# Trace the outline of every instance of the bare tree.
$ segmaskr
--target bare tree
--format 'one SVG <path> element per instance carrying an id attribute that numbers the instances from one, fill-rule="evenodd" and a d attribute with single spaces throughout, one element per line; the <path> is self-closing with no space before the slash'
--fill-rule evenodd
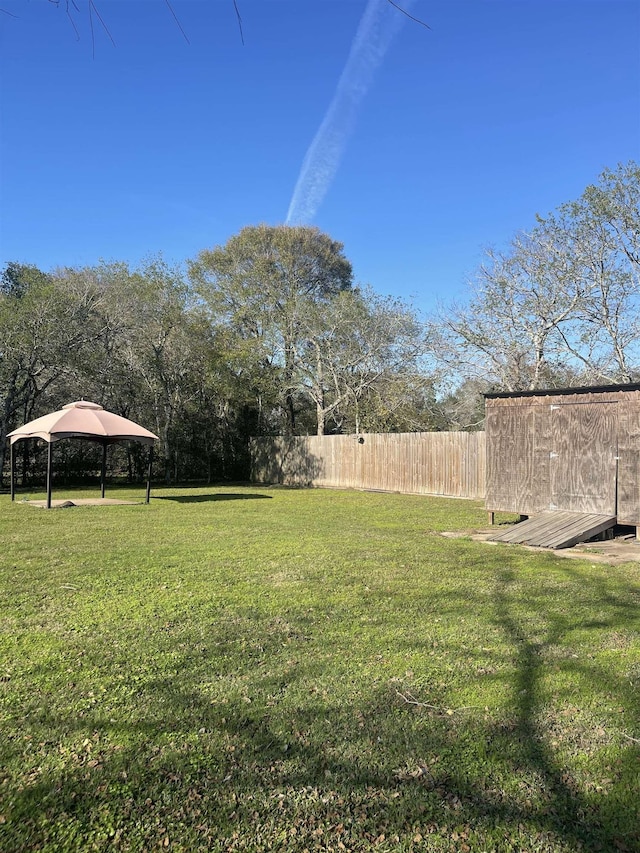
<path id="1" fill-rule="evenodd" d="M 591 349 L 598 355 L 586 367 L 608 381 L 631 381 L 637 376 L 640 351 L 640 167 L 632 162 L 618 167 L 615 171 L 605 170 L 598 184 L 589 186 L 577 201 L 560 207 L 559 216 L 541 220 L 547 229 L 562 229 L 571 238 L 571 250 L 581 261 L 585 283 L 585 297 L 582 308 L 580 341 L 591 343 Z"/>
<path id="2" fill-rule="evenodd" d="M 505 252 L 490 251 L 472 283 L 468 302 L 443 306 L 432 324 L 437 359 L 449 366 L 458 381 L 475 376 L 505 391 L 528 390 L 565 383 L 570 375 L 585 383 L 627 381 L 637 377 L 640 345 L 640 168 L 632 163 L 602 174 L 599 184 L 588 188 L 578 201 L 563 206 L 555 213 L 545 218 L 538 217 L 538 224 L 529 234 L 517 236 Z"/>
<path id="3" fill-rule="evenodd" d="M 340 293 L 329 304 L 305 315 L 300 345 L 296 348 L 295 375 L 298 390 L 310 398 L 315 406 L 317 434 L 323 435 L 329 417 L 339 426 L 348 418 L 357 434 L 361 429 L 361 407 L 368 397 L 378 395 L 398 400 L 397 390 L 401 387 L 405 390 L 405 382 L 408 376 L 417 389 L 424 379 L 419 362 L 424 353 L 423 329 L 412 309 L 398 300 L 379 297 L 371 291 L 354 290 Z"/>
<path id="4" fill-rule="evenodd" d="M 553 367 L 566 349 L 563 336 L 572 337 L 568 328 L 582 297 L 582 290 L 577 278 L 572 259 L 561 254 L 545 234 L 538 232 L 516 238 L 509 253 L 489 252 L 472 285 L 469 303 L 443 307 L 435 324 L 433 340 L 437 342 L 437 355 L 463 377 L 482 376 L 509 391 L 536 389 L 552 380 Z"/>

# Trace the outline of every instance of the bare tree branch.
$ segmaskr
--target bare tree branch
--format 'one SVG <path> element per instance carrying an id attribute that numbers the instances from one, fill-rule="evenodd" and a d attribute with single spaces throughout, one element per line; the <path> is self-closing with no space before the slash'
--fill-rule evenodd
<path id="1" fill-rule="evenodd" d="M 169 0 L 164 0 L 171 13 L 187 44 L 190 44 L 190 42 Z"/>
<path id="2" fill-rule="evenodd" d="M 66 8 L 66 15 L 69 20 L 74 31 L 76 35 L 76 40 L 79 41 L 80 39 L 80 34 L 69 8 L 69 4 L 67 1 Z M 49 2 L 53 2 L 57 6 L 60 4 L 55 0 L 49 0 Z M 77 5 L 73 4 L 77 11 Z"/>
<path id="3" fill-rule="evenodd" d="M 92 48 L 92 58 L 95 59 L 95 43 L 93 21 L 93 14 L 95 13 L 103 28 L 114 46 L 115 47 L 115 42 L 98 9 L 93 0 L 88 0 L 88 5 L 90 24 Z"/>
<path id="4" fill-rule="evenodd" d="M 237 0 L 233 0 L 233 3 L 237 18 L 241 40 L 243 47 L 245 43 L 243 34 L 242 21 L 237 3 Z"/>
<path id="5" fill-rule="evenodd" d="M 105 22 L 100 14 L 98 9 L 95 4 L 94 0 L 89 0 L 90 3 L 95 13 L 112 43 L 114 47 L 116 46 L 115 41 Z"/>
<path id="6" fill-rule="evenodd" d="M 115 47 L 115 41 L 98 10 L 94 0 L 87 0 L 92 47 L 92 53 L 95 59 L 95 37 L 93 23 L 93 13 L 97 16 L 103 28 Z M 80 10 L 76 0 L 64 0 L 64 5 L 66 15 L 69 19 L 78 40 L 80 40 L 80 34 L 73 16 L 73 10 L 78 14 Z M 412 15 L 405 9 L 393 0 L 386 0 L 389 4 L 412 21 L 428 29 L 432 29 L 426 22 Z M 175 11 L 170 0 L 164 0 L 186 42 L 190 45 L 190 41 Z M 242 19 L 239 8 L 238 0 L 232 0 L 237 20 L 241 42 L 244 47 L 245 44 Z M 1 7 L 0 12 L 15 18 L 20 17 Z M 58 8 L 63 0 L 47 0 Z"/>
<path id="7" fill-rule="evenodd" d="M 431 27 L 425 22 L 413 16 L 393 0 L 387 0 L 391 5 L 407 17 L 414 22 L 426 28 L 431 30 Z"/>

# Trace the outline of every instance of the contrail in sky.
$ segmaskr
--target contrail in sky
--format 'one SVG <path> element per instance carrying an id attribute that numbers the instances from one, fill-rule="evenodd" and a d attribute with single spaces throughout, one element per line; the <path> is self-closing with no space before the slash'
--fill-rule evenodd
<path id="1" fill-rule="evenodd" d="M 332 100 L 305 156 L 291 200 L 286 220 L 286 224 L 307 224 L 313 219 L 336 173 L 349 136 L 354 126 L 358 106 L 368 91 L 374 75 L 393 39 L 403 25 L 403 16 L 386 0 L 369 0 L 357 30 L 349 55 Z M 403 5 L 404 10 L 411 6 L 411 0 L 407 0 Z"/>

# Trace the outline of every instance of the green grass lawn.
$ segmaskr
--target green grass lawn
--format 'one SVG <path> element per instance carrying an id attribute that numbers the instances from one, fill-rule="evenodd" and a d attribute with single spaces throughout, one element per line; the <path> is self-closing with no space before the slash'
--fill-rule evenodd
<path id="1" fill-rule="evenodd" d="M 372 493 L 214 487 L 188 490 L 157 489 L 150 505 L 85 507 L 44 511 L 0 497 L 0 851 L 174 850 L 179 851 L 640 851 L 640 564 L 606 565 L 440 536 L 440 532 L 486 525 L 485 509 L 477 502 Z M 116 494 L 141 498 L 141 488 Z"/>

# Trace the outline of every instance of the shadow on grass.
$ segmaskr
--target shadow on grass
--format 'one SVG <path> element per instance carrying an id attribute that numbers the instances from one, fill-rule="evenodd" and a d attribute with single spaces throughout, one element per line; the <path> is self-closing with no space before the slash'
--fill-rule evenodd
<path id="1" fill-rule="evenodd" d="M 548 655 L 568 649 L 571 631 L 586 630 L 596 639 L 604 632 L 626 631 L 637 618 L 638 587 L 619 581 L 595 580 L 574 564 L 564 569 L 569 591 L 578 596 L 583 584 L 596 584 L 597 623 L 576 616 L 571 599 L 550 604 L 546 595 L 524 597 L 517 572 L 507 555 L 495 575 L 492 622 L 509 644 L 511 668 L 508 685 L 512 700 L 498 713 L 446 714 L 453 701 L 446 686 L 431 690 L 427 704 L 404 703 L 390 684 L 379 683 L 333 694 L 322 657 L 314 655 L 314 632 L 323 630 L 320 616 L 311 631 L 307 619 L 290 616 L 292 624 L 256 613 L 209 625 L 207 632 L 186 637 L 177 624 L 148 652 L 176 657 L 172 676 L 142 678 L 132 719 L 119 721 L 96 706 L 61 720 L 44 708 L 24 724 L 34 745 L 46 743 L 49 731 L 78 732 L 76 748 L 59 771 L 34 772 L 27 785 L 12 791 L 4 850 L 99 848 L 125 837 L 130 849 L 149 849 L 159 844 L 192 850 L 314 850 L 321 839 L 325 849 L 403 850 L 585 851 L 639 851 L 637 746 L 618 747 L 615 769 L 604 790 L 588 789 L 559 759 L 549 731 Z M 637 690 L 591 659 L 565 656 L 560 667 L 574 679 L 588 679 L 594 692 L 621 708 L 620 725 L 635 733 L 639 724 Z M 416 648 L 428 648 L 426 627 L 417 628 Z M 470 606 L 466 592 L 462 589 L 452 607 Z M 109 655 L 98 647 L 89 653 Z"/>
<path id="2" fill-rule="evenodd" d="M 557 760 L 546 724 L 543 680 L 546 674 L 545 654 L 564 645 L 570 633 L 577 628 L 626 629 L 638 615 L 638 607 L 631 602 L 638 597 L 637 587 L 623 586 L 615 595 L 599 581 L 598 602 L 610 609 L 608 618 L 579 624 L 572 612 L 572 601 L 567 601 L 566 609 L 539 611 L 535 614 L 538 621 L 537 629 L 532 630 L 511 588 L 518 583 L 516 571 L 507 567 L 496 578 L 495 623 L 502 628 L 515 654 L 516 666 L 511 686 L 515 715 L 512 723 L 494 730 L 492 738 L 498 754 L 513 755 L 514 768 L 525 775 L 530 771 L 541 781 L 549 803 L 538 819 L 557 837 L 583 851 L 640 850 L 640 831 L 624 838 L 619 822 L 625 815 L 607 807 L 597 809 L 593 797 L 587 796 L 579 781 Z M 628 682 L 622 682 L 587 658 L 574 655 L 564 662 L 563 669 L 576 678 L 587 679 L 600 694 L 604 693 L 626 713 L 622 723 L 635 731 L 639 722 L 637 699 Z M 578 583 L 595 583 L 576 568 L 567 566 L 564 573 Z M 638 784 L 630 771 L 625 782 L 631 787 Z M 629 761 L 628 772 L 633 768 Z M 628 752 L 638 752 L 631 747 Z"/>
<path id="3" fill-rule="evenodd" d="M 187 495 L 153 495 L 151 500 L 163 500 L 181 503 L 194 503 L 216 501 L 249 500 L 272 499 L 272 496 L 252 493 L 211 493 L 213 494 Z"/>

